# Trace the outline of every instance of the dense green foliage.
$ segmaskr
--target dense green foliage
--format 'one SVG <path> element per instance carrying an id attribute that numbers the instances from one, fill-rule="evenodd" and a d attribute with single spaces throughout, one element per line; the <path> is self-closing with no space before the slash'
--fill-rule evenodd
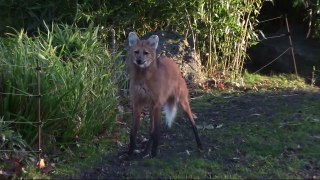
<path id="1" fill-rule="evenodd" d="M 32 38 L 28 36 L 23 31 L 10 35 L 10 37 L 1 39 L 0 52 L 1 91 L 7 94 L 1 94 L 0 114 L 3 121 L 28 122 L 33 122 L 37 121 L 37 99 L 34 95 L 38 95 L 37 84 L 36 67 L 38 62 L 41 68 L 41 118 L 43 122 L 43 141 L 44 145 L 52 145 L 63 143 L 70 143 L 77 139 L 90 139 L 99 132 L 111 129 L 115 118 L 116 102 L 116 83 L 118 83 L 117 75 L 118 71 L 123 71 L 121 63 L 115 63 L 119 58 L 113 57 L 106 51 L 105 46 L 98 38 L 98 28 L 91 27 L 84 29 L 80 29 L 73 26 L 52 24 L 52 27 L 45 32 L 39 32 L 39 36 Z M 34 144 L 39 132 L 36 124 L 11 124 L 29 143 Z M 11 148 L 2 144 L 2 150 Z"/>

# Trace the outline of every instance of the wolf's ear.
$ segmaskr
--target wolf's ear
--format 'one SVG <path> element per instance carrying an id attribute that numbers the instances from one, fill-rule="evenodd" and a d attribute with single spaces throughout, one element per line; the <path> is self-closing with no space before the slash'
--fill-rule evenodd
<path id="1" fill-rule="evenodd" d="M 130 32 L 128 37 L 129 41 L 129 47 L 135 46 L 139 40 L 139 37 L 135 34 L 137 33 L 131 32 Z"/>
<path id="2" fill-rule="evenodd" d="M 157 35 L 154 35 L 150 36 L 148 40 L 147 40 L 149 44 L 152 48 L 157 49 L 159 40 L 159 37 Z"/>

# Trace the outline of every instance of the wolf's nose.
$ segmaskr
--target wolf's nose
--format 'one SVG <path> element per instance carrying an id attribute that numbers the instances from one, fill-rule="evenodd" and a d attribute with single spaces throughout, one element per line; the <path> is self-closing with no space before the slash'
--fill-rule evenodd
<path id="1" fill-rule="evenodd" d="M 141 59 L 137 59 L 136 62 L 139 66 L 140 65 L 144 63 L 143 62 Z"/>

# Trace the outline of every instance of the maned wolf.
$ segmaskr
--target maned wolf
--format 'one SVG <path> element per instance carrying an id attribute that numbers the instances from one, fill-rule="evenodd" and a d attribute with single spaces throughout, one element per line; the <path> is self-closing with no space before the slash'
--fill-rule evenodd
<path id="1" fill-rule="evenodd" d="M 140 40 L 138 36 L 133 32 L 129 32 L 129 45 L 130 49 L 129 51 L 128 62 L 130 69 L 130 92 L 133 108 L 133 120 L 131 129 L 129 150 L 128 154 L 132 155 L 136 146 L 136 136 L 140 121 L 140 116 L 144 107 L 148 107 L 150 111 L 150 139 L 146 149 L 147 151 L 151 142 L 152 142 L 151 156 L 154 157 L 157 153 L 157 147 L 159 142 L 161 111 L 163 107 L 166 117 L 166 121 L 169 127 L 171 126 L 176 114 L 178 103 L 187 116 L 192 126 L 193 133 L 194 133 L 197 145 L 199 150 L 202 150 L 202 146 L 191 110 L 189 104 L 188 97 L 188 90 L 185 82 L 178 67 L 173 60 L 166 57 L 156 58 L 156 49 L 158 45 L 159 39 L 158 35 L 153 35 L 146 40 Z"/>

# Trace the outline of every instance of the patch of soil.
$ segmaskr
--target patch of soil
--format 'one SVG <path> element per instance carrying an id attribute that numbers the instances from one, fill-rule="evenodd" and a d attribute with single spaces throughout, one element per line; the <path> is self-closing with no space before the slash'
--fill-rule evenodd
<path id="1" fill-rule="evenodd" d="M 235 123 L 243 123 L 241 122 L 253 123 L 262 122 L 267 124 L 274 115 L 280 111 L 281 107 L 288 107 L 295 112 L 293 113 L 288 121 L 299 121 L 300 114 L 303 113 L 303 109 L 299 109 L 300 105 L 307 101 L 311 101 L 320 102 L 320 93 L 316 92 L 292 91 L 284 91 L 280 92 L 250 93 L 244 93 L 226 94 L 220 99 L 210 95 L 209 98 L 195 97 L 191 102 L 193 110 L 197 117 L 197 124 L 202 142 L 206 151 L 203 154 L 197 151 L 195 140 L 191 129 L 187 121 L 181 115 L 177 117 L 171 129 L 169 129 L 164 125 L 162 126 L 161 137 L 158 155 L 156 159 L 168 160 L 168 162 L 187 157 L 186 155 L 199 157 L 209 161 L 223 161 L 225 168 L 231 167 L 235 163 L 247 163 L 247 160 L 243 158 L 247 155 L 239 151 L 239 156 L 236 158 L 232 158 L 222 155 L 217 155 L 214 151 L 219 148 L 224 148 L 225 142 L 222 142 L 205 132 L 211 129 L 223 128 L 227 129 L 230 124 Z M 141 163 L 143 158 L 151 158 L 147 156 L 145 157 L 137 156 L 130 160 L 127 160 L 126 155 L 127 147 L 119 147 L 119 153 L 105 158 L 105 163 L 97 165 L 92 169 L 75 176 L 71 178 L 90 179 L 104 178 L 111 179 L 115 179 L 130 178 L 129 174 L 132 169 L 137 169 L 144 171 L 151 167 L 147 167 Z M 320 177 L 316 170 L 320 168 L 316 163 L 306 162 L 306 167 L 304 171 L 299 173 L 305 178 Z M 138 136 L 138 144 L 141 149 L 144 147 L 144 138 L 148 136 L 146 126 Z M 235 146 L 241 146 L 243 142 L 241 138 L 237 137 L 233 137 Z M 147 120 L 141 123 L 147 123 Z M 223 102 L 219 103 L 222 98 Z M 283 122 L 287 122 L 284 118 Z M 295 146 L 293 149 L 297 149 Z"/>

